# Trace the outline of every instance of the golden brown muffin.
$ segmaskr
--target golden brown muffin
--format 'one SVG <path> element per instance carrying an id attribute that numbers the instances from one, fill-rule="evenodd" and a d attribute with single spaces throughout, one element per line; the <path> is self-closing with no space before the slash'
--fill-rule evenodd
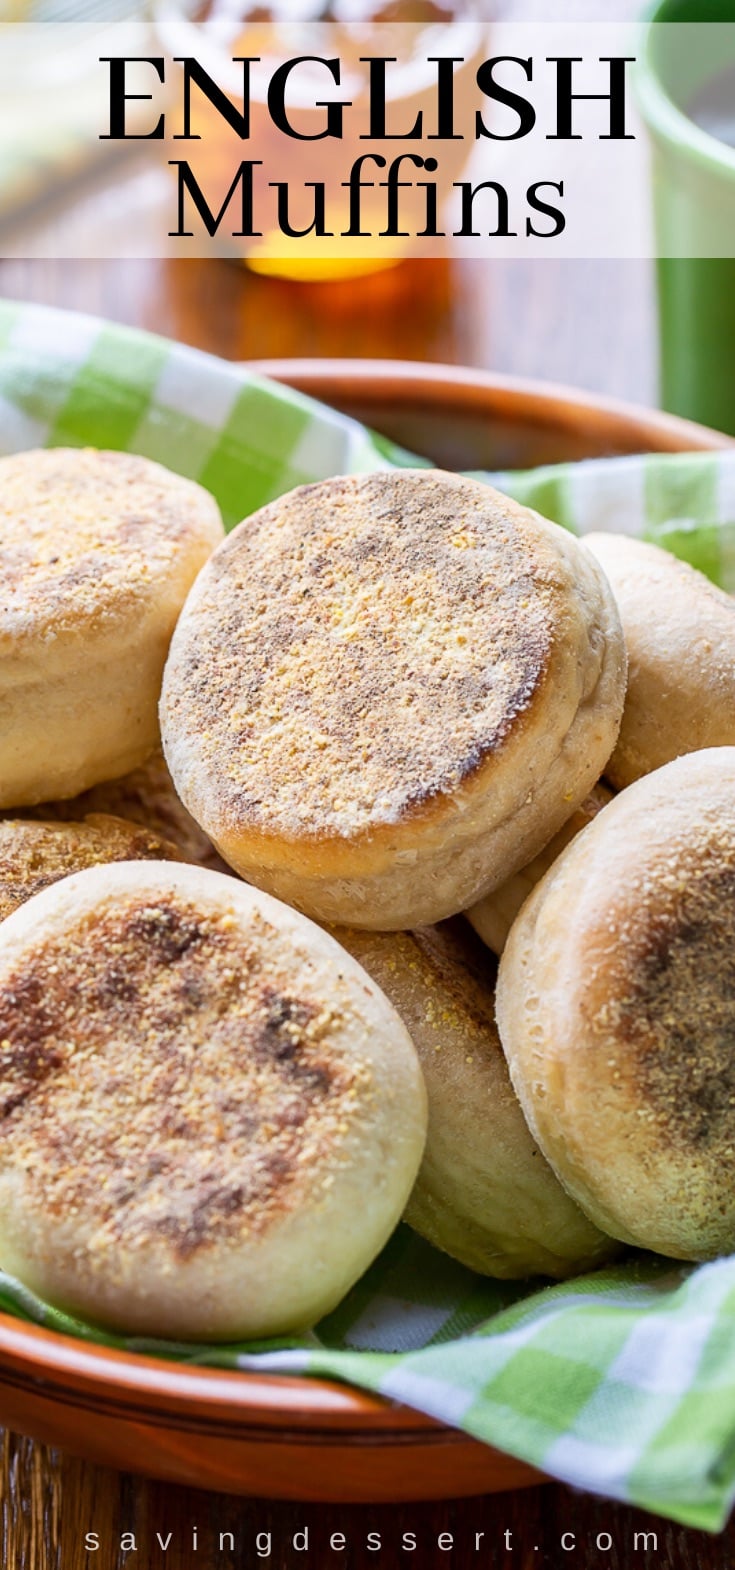
<path id="1" fill-rule="evenodd" d="M 53 801 L 31 810 L 28 815 L 62 821 L 81 819 L 91 813 L 111 814 L 142 825 L 178 846 L 186 860 L 216 871 L 231 873 L 231 869 L 220 858 L 211 842 L 185 808 L 177 795 L 162 753 L 158 749 L 140 768 L 118 779 L 104 782 L 71 799 Z"/>
<path id="2" fill-rule="evenodd" d="M 329 480 L 299 488 L 244 521 L 219 548 L 199 578 L 177 626 L 165 672 L 161 710 L 164 750 L 178 793 L 228 861 L 243 876 L 320 919 L 379 929 L 404 928 L 445 917 L 477 900 L 538 853 L 592 787 L 614 743 L 623 703 L 625 658 L 615 601 L 593 557 L 570 535 L 480 483 L 441 472 L 406 470 Z"/>
<path id="3" fill-rule="evenodd" d="M 590 794 L 538 856 L 505 883 L 467 911 L 465 915 L 481 938 L 496 955 L 502 954 L 509 931 L 526 898 L 563 849 L 613 799 L 613 792 L 599 781 Z"/>
<path id="4" fill-rule="evenodd" d="M 21 904 L 44 888 L 74 873 L 96 865 L 120 861 L 179 859 L 180 853 L 176 846 L 150 831 L 115 817 L 92 813 L 79 822 L 64 823 L 10 819 L 0 820 L 0 920 L 4 919 Z"/>
<path id="5" fill-rule="evenodd" d="M 532 894 L 512 928 L 500 966 L 497 1000 L 498 1025 L 514 1084 L 535 1137 L 561 1182 L 596 1224 L 621 1240 L 683 1259 L 707 1259 L 735 1248 L 735 748 L 721 748 L 690 754 L 654 772 L 620 794 L 563 852 Z"/>
<path id="6" fill-rule="evenodd" d="M 164 662 L 176 618 L 195 576 L 224 533 L 219 511 L 209 492 L 146 459 L 119 452 L 53 449 L 20 453 L 0 461 L 0 807 L 17 807 L 74 795 L 96 783 L 125 773 L 141 764 L 158 743 L 157 705 Z"/>
<path id="7" fill-rule="evenodd" d="M 96 867 L 62 880 L 29 900 L 0 925 L 0 1264 L 48 1301 L 118 1331 L 200 1340 L 259 1337 L 302 1329 L 334 1306 L 380 1250 L 404 1208 L 422 1156 L 426 1127 L 426 1096 L 415 1051 L 397 1014 L 363 970 L 328 935 L 290 909 L 230 877 L 183 864 L 139 862 Z"/>
<path id="8" fill-rule="evenodd" d="M 475 1271 L 503 1279 L 542 1274 L 561 1279 L 597 1265 L 618 1249 L 591 1224 L 564 1191 L 533 1141 L 511 1085 L 494 1018 L 495 963 L 464 920 L 457 918 L 432 928 L 390 934 L 335 928 L 334 933 L 379 985 L 402 1018 L 416 1047 L 428 1090 L 429 1128 L 424 1158 L 404 1218 L 429 1241 Z"/>
<path id="9" fill-rule="evenodd" d="M 586 536 L 585 541 L 603 567 L 618 602 L 629 658 L 628 686 L 619 738 L 604 772 L 618 790 L 680 755 L 712 747 L 735 744 L 735 601 L 702 574 L 661 548 L 629 537 L 599 533 Z"/>

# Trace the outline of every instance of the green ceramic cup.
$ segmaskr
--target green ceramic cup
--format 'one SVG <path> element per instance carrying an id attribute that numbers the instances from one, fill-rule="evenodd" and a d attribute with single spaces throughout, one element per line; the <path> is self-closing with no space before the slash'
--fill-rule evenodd
<path id="1" fill-rule="evenodd" d="M 701 128 L 687 112 L 710 82 L 732 70 L 733 95 L 732 122 L 735 126 L 735 0 L 662 0 L 651 16 L 637 74 L 638 101 L 652 141 L 654 207 L 658 255 L 658 292 L 661 359 L 660 391 L 663 408 L 735 434 L 735 148 Z"/>

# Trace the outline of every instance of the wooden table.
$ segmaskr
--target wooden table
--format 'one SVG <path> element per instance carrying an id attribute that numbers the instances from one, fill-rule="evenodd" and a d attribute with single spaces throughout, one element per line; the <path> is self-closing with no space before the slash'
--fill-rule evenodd
<path id="1" fill-rule="evenodd" d="M 391 271 L 361 283 L 320 288 L 258 278 L 229 263 L 63 262 L 0 262 L 0 294 L 85 310 L 144 326 L 232 358 L 313 355 L 389 356 L 461 362 L 569 382 L 643 402 L 655 399 L 655 362 L 651 276 L 645 264 L 601 262 L 424 263 Z M 2 1451 L 2 1566 L 7 1570 L 158 1570 L 250 1570 L 261 1563 L 271 1570 L 405 1567 L 409 1570 L 458 1570 L 502 1566 L 525 1570 L 665 1567 L 669 1570 L 724 1570 L 735 1563 L 735 1524 L 720 1540 L 676 1528 L 636 1512 L 553 1486 L 470 1501 L 374 1508 L 270 1503 L 202 1493 L 116 1474 L 6 1433 Z M 271 1557 L 257 1556 L 257 1533 L 271 1533 Z M 329 1535 L 340 1531 L 348 1539 L 344 1554 L 329 1550 Z M 402 1533 L 416 1533 L 416 1554 L 400 1551 Z M 309 1552 L 293 1549 L 293 1535 L 309 1530 Z M 119 1545 L 123 1532 L 135 1533 L 136 1553 L 126 1553 Z M 368 1549 L 367 1532 L 380 1533 L 382 1552 Z M 219 1533 L 232 1533 L 235 1548 L 219 1550 Z M 97 1533 L 99 1551 L 85 1551 L 86 1533 Z"/>
<path id="2" fill-rule="evenodd" d="M 638 261 L 427 261 L 402 265 L 356 282 L 302 285 L 254 275 L 236 263 L 129 261 L 0 261 L 0 294 L 58 304 L 144 327 L 233 359 L 315 355 L 400 358 L 468 364 L 520 375 L 552 379 L 649 404 L 656 401 L 655 338 L 652 268 Z"/>

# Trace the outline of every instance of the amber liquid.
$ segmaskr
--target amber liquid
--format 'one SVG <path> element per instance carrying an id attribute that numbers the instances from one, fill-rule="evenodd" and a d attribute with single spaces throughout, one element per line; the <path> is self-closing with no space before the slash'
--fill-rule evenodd
<path id="1" fill-rule="evenodd" d="M 384 4 L 354 0 L 298 0 L 298 5 L 237 4 L 237 0 L 210 0 L 199 12 L 199 20 L 215 19 L 225 23 L 229 55 L 259 55 L 266 67 L 301 52 L 332 55 L 338 53 L 349 81 L 346 96 L 359 100 L 367 80 L 366 68 L 358 61 L 361 54 L 394 54 L 409 60 L 426 55 L 426 29 L 450 22 L 455 15 L 454 0 L 384 0 Z M 276 231 L 248 241 L 244 264 L 259 273 L 305 282 L 347 279 L 392 269 L 411 251 L 407 240 L 406 251 L 387 256 L 379 241 L 334 239 L 335 254 L 328 255 L 328 242 L 308 235 L 293 241 Z M 337 183 L 353 158 L 366 150 L 359 138 L 363 123 L 353 130 L 354 148 L 345 143 L 293 143 L 284 151 L 283 138 L 273 137 L 262 106 L 257 156 L 269 165 L 270 180 L 288 180 L 298 203 L 298 185 L 319 178 L 329 187 L 338 168 Z M 365 193 L 364 228 L 377 235 L 385 222 L 382 194 Z M 227 165 L 232 145 L 223 143 L 214 120 L 201 128 L 210 147 L 213 163 Z M 409 82 L 403 89 L 411 96 L 395 101 L 394 112 L 415 118 L 417 101 Z M 346 214 L 327 214 L 327 227 L 339 236 Z M 302 22 L 312 27 L 312 34 L 303 31 Z M 436 152 L 429 142 L 423 153 Z M 357 22 L 359 34 L 349 30 Z M 421 144 L 411 144 L 419 154 Z"/>
<path id="2" fill-rule="evenodd" d="M 293 256 L 276 257 L 268 255 L 258 256 L 257 251 L 253 251 L 242 260 L 250 270 L 263 275 L 307 283 L 336 281 L 370 275 L 378 271 L 394 268 L 401 261 L 401 257 L 381 258 L 374 257 L 354 258 L 326 257 L 300 258 Z"/>

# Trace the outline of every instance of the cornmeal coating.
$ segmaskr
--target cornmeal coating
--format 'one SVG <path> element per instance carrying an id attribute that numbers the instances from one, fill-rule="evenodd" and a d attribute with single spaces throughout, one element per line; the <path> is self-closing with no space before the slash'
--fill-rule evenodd
<path id="1" fill-rule="evenodd" d="M 125 453 L 78 449 L 46 449 L 0 458 L 0 808 L 20 807 L 75 794 L 138 767 L 158 744 L 157 705 L 164 662 L 177 616 L 195 576 L 224 533 L 217 503 L 203 488 L 148 460 Z"/>
<path id="2" fill-rule="evenodd" d="M 402 471 L 332 479 L 297 489 L 244 521 L 212 556 L 188 600 L 171 644 L 160 707 L 164 750 L 180 797 L 232 866 L 247 878 L 321 919 L 387 930 L 450 916 L 495 886 L 543 846 L 593 785 L 614 743 L 623 703 L 625 656 L 615 603 L 595 559 L 573 537 L 486 486 L 436 470 Z"/>
<path id="3" fill-rule="evenodd" d="M 151 831 L 119 818 L 100 814 L 90 814 L 80 821 L 57 822 L 6 818 L 0 822 L 0 920 L 41 890 L 63 878 L 90 867 L 115 861 L 180 859 L 181 853 L 177 847 Z"/>
<path id="4" fill-rule="evenodd" d="M 183 864 L 144 862 L 93 867 L 38 893 L 0 924 L 0 1264 L 50 1302 L 117 1331 L 201 1341 L 263 1336 L 303 1329 L 334 1307 L 383 1245 L 404 1208 L 421 1160 L 426 1130 L 426 1095 L 415 1051 L 396 1012 L 358 964 L 325 933 L 279 902 L 227 876 Z"/>
<path id="5" fill-rule="evenodd" d="M 678 1258 L 701 1260 L 731 1252 L 735 1244 L 735 748 L 722 747 L 685 755 L 628 787 L 564 850 L 529 898 L 513 926 L 499 967 L 497 1023 L 513 1081 L 534 1137 L 566 1189 L 596 1224 L 623 1241 Z"/>

